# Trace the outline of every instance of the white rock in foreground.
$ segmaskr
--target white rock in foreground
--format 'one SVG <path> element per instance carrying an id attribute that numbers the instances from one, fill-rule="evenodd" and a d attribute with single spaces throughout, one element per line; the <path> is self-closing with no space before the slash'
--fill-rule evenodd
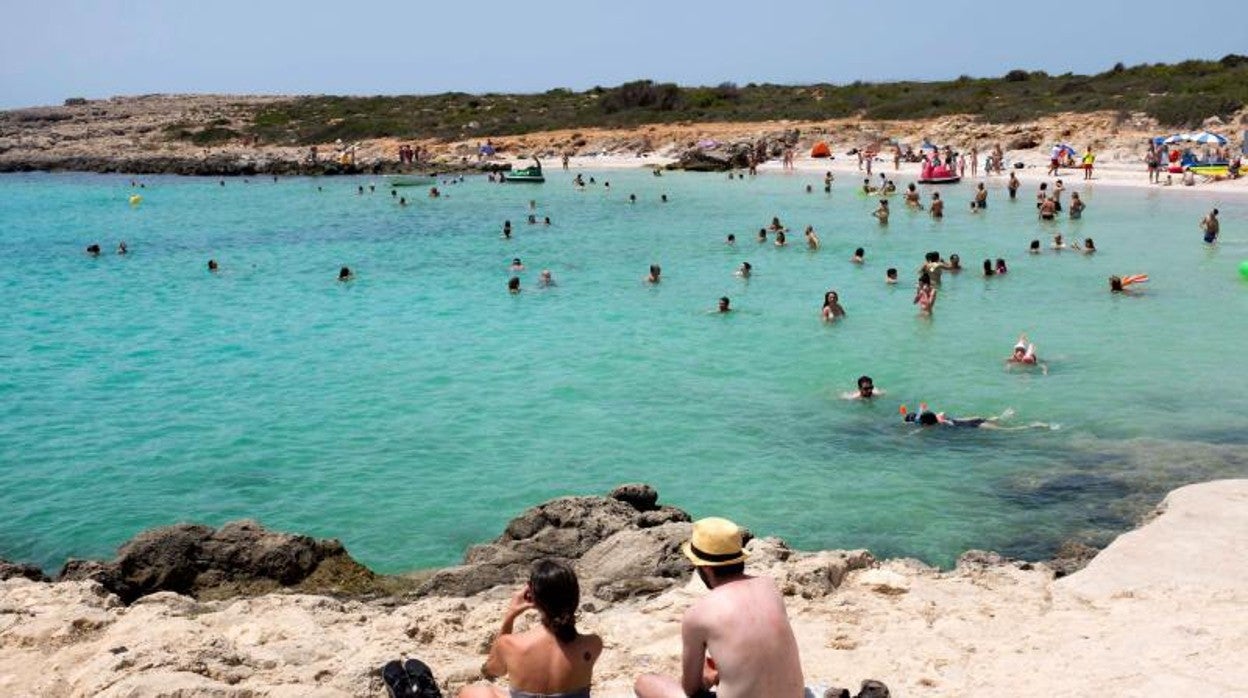
<path id="1" fill-rule="evenodd" d="M 899 696 L 1206 695 L 1248 696 L 1248 560 L 1239 548 L 1248 537 L 1248 480 L 1228 480 L 1180 488 L 1168 496 L 1157 519 L 1118 538 L 1083 571 L 1055 582 L 1042 566 L 1030 571 L 1007 565 L 942 573 L 902 561 L 883 562 L 877 569 L 850 571 L 832 595 L 788 598 L 808 680 L 855 688 L 865 678 L 881 679 Z M 508 596 L 499 588 L 470 599 L 428 599 L 396 608 L 296 594 L 203 603 L 168 593 L 152 595 L 127 608 L 89 582 L 42 584 L 16 579 L 0 583 L 0 696 L 223 696 L 385 696 L 374 669 L 405 652 L 427 660 L 445 686 L 456 687 L 473 677 Z M 596 696 L 629 696 L 632 677 L 640 671 L 677 671 L 680 614 L 702 589 L 695 581 L 650 599 L 606 605 L 582 617 L 582 628 L 604 634 L 607 644 L 595 686 Z M 760 571 L 780 578 L 811 561 L 810 555 L 783 560 L 760 553 L 754 559 Z"/>

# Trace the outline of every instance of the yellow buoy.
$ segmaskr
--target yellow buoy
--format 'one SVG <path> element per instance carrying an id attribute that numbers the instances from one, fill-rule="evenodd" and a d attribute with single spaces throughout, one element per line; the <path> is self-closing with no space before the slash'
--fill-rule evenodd
<path id="1" fill-rule="evenodd" d="M 141 195 L 135 194 L 129 195 L 129 201 L 130 205 L 135 206 L 141 203 L 142 199 Z"/>

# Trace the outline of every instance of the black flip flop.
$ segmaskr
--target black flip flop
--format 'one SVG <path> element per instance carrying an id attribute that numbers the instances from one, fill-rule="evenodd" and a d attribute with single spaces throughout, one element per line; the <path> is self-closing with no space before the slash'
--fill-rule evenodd
<path id="1" fill-rule="evenodd" d="M 381 677 L 387 688 L 391 698 L 416 698 L 418 694 L 414 691 L 412 682 L 402 664 L 397 660 L 392 660 L 383 665 L 381 672 Z"/>
<path id="2" fill-rule="evenodd" d="M 441 692 L 429 666 L 419 659 L 409 658 L 403 663 L 403 668 L 409 679 L 415 695 L 421 698 L 442 698 Z"/>

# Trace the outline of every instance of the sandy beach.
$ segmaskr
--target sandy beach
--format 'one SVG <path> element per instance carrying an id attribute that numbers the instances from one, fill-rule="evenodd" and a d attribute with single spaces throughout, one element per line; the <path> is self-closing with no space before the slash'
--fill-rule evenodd
<path id="1" fill-rule="evenodd" d="M 782 580 L 809 684 L 855 687 L 867 677 L 884 681 L 896 696 L 1044 696 L 1091 691 L 1112 697 L 1179 693 L 1227 696 L 1248 695 L 1248 671 L 1239 660 L 1248 649 L 1248 561 L 1237 548 L 1248 525 L 1248 480 L 1227 480 L 1182 487 L 1169 495 L 1148 523 L 1119 537 L 1083 570 L 1058 580 L 1046 565 L 1005 561 L 985 553 L 967 554 L 955 570 L 944 573 L 911 560 L 870 561 L 863 551 L 795 553 L 773 538 L 751 540 L 752 570 Z M 147 596 L 127 608 L 93 582 L 40 583 L 14 578 L 0 583 L 0 692 L 7 696 L 384 696 L 376 670 L 386 660 L 408 654 L 428 661 L 448 693 L 473 679 L 511 589 L 498 586 L 471 597 L 368 602 L 283 593 L 221 601 L 200 601 L 168 592 Z M 625 697 L 637 672 L 677 670 L 680 614 L 704 589 L 693 580 L 657 595 L 619 602 L 583 597 L 581 628 L 603 634 L 607 643 L 594 686 L 595 696 Z"/>

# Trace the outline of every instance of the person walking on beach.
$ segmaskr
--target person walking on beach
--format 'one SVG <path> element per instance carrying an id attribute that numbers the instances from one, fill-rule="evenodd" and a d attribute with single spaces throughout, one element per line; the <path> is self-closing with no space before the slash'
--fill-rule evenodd
<path id="1" fill-rule="evenodd" d="M 1220 223 L 1218 219 L 1218 209 L 1214 208 L 1200 221 L 1200 226 L 1204 234 L 1203 239 L 1205 243 L 1210 244 L 1215 243 L 1220 232 Z"/>
<path id="2" fill-rule="evenodd" d="M 977 176 L 978 170 L 978 161 L 979 153 L 977 145 L 972 145 L 970 152 L 970 160 L 972 176 L 973 178 Z"/>
<path id="3" fill-rule="evenodd" d="M 1145 159 L 1149 177 L 1149 183 L 1160 183 L 1160 172 L 1159 168 L 1160 162 L 1160 155 L 1156 146 L 1150 143 Z"/>
<path id="4" fill-rule="evenodd" d="M 1084 180 L 1091 180 L 1095 158 L 1095 155 L 1091 146 L 1088 146 L 1086 151 L 1082 157 L 1082 165 L 1084 172 Z"/>
<path id="5" fill-rule="evenodd" d="M 540 560 L 533 565 L 528 582 L 514 593 L 504 614 L 502 625 L 480 672 L 488 679 L 505 676 L 509 677 L 510 691 L 487 684 L 474 684 L 460 689 L 457 698 L 503 698 L 519 696 L 561 696 L 565 698 L 589 698 L 593 668 L 603 651 L 603 641 L 599 635 L 584 635 L 577 630 L 575 621 L 579 598 L 579 585 L 575 572 L 566 564 L 550 560 Z M 514 633 L 515 620 L 529 610 L 537 610 L 541 622 L 522 633 Z"/>
<path id="6" fill-rule="evenodd" d="M 746 575 L 742 531 L 734 522 L 713 516 L 694 522 L 691 539 L 681 549 L 694 566 L 697 574 L 710 591 L 686 610 L 681 623 L 682 653 L 681 678 L 648 674 L 637 677 L 633 689 L 637 698 L 677 698 L 713 696 L 724 698 L 801 698 L 805 690 L 798 646 L 780 593 L 773 579 Z"/>

